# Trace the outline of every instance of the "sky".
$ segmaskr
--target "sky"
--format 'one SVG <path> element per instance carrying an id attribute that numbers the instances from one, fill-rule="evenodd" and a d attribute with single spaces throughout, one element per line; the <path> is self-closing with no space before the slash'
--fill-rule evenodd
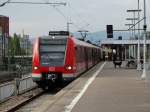
<path id="1" fill-rule="evenodd" d="M 48 35 L 49 30 L 66 30 L 67 24 L 67 22 L 71 23 L 69 26 L 71 32 L 75 32 L 81 30 L 87 30 L 91 32 L 104 31 L 106 30 L 106 25 L 111 24 L 114 26 L 114 29 L 127 29 L 128 27 L 124 25 L 132 22 L 131 21 L 127 21 L 126 18 L 131 18 L 133 17 L 133 13 L 129 12 L 126 11 L 129 9 L 137 9 L 137 1 L 139 0 L 56 0 L 12 0 L 12 2 L 20 1 L 41 2 L 65 2 L 68 4 L 65 6 L 54 6 L 56 7 L 49 5 L 36 5 L 14 4 L 6 4 L 5 6 L 1 7 L 0 8 L 0 15 L 4 15 L 9 16 L 10 20 L 10 36 L 14 33 L 21 34 L 24 30 L 24 34 L 27 34 L 33 37 L 35 37 L 43 35 Z M 150 29 L 150 1 L 146 0 L 147 12 L 147 24 L 149 24 L 148 29 Z M 140 0 L 140 8 L 143 10 L 143 0 Z M 0 0 L 0 4 L 1 3 L 7 0 Z M 141 13 L 141 19 L 143 16 L 143 11 Z M 141 23 L 142 27 L 143 23 Z"/>

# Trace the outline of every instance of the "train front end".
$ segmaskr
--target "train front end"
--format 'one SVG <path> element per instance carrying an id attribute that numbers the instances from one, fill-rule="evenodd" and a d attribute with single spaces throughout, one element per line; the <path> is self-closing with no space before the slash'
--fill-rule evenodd
<path id="1" fill-rule="evenodd" d="M 75 71 L 76 71 L 75 58 L 73 43 L 72 39 L 67 36 L 56 36 L 56 35 L 54 36 L 44 37 L 37 39 L 34 45 L 33 51 L 32 68 L 32 75 L 33 81 L 37 82 L 38 85 L 42 87 L 44 87 L 48 85 L 50 83 L 59 83 L 67 78 L 72 78 Z"/>

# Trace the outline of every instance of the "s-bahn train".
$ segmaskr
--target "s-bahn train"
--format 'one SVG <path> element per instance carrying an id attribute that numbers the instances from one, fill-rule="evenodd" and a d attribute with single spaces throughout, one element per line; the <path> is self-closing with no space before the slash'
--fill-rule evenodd
<path id="1" fill-rule="evenodd" d="M 51 83 L 60 83 L 67 80 L 71 80 L 74 79 L 82 73 L 84 72 L 100 61 L 100 54 L 101 52 L 99 47 L 93 45 L 77 39 L 73 38 L 73 36 L 69 36 L 65 31 L 62 31 L 58 32 L 51 32 L 49 36 L 45 37 L 41 37 L 37 38 L 34 44 L 33 48 L 32 67 L 32 77 L 33 81 L 37 83 L 39 87 L 44 88 L 50 84 Z"/>

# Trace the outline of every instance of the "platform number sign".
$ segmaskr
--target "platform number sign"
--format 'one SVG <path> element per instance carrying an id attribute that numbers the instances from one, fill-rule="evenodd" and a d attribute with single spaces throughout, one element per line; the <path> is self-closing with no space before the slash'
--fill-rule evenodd
<path id="1" fill-rule="evenodd" d="M 113 38 L 113 25 L 108 25 L 106 26 L 107 34 L 107 38 Z"/>

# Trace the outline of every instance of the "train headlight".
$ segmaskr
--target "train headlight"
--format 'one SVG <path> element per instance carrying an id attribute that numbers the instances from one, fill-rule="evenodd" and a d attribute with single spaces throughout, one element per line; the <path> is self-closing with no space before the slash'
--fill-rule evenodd
<path id="1" fill-rule="evenodd" d="M 36 66 L 35 65 L 34 70 L 38 70 L 38 67 Z"/>
<path id="2" fill-rule="evenodd" d="M 72 66 L 66 66 L 66 70 L 72 70 Z"/>

